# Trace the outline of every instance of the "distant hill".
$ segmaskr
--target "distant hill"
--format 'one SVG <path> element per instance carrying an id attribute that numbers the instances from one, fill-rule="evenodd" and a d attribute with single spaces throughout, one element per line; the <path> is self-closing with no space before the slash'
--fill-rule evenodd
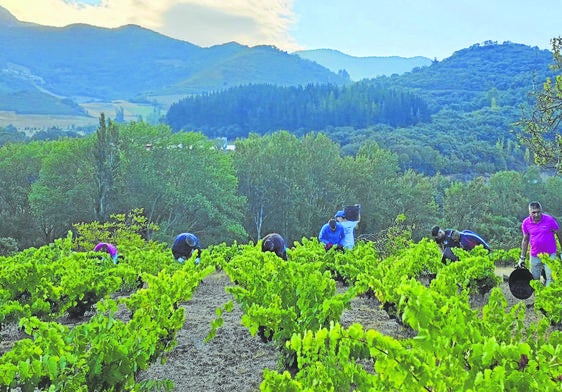
<path id="1" fill-rule="evenodd" d="M 379 77 L 367 82 L 381 87 L 405 89 L 421 96 L 433 107 L 433 113 L 447 108 L 467 112 L 490 106 L 518 106 L 529 101 L 529 92 L 537 88 L 542 88 L 542 84 L 547 76 L 554 76 L 549 67 L 553 60 L 553 55 L 551 51 L 510 42 L 499 44 L 494 41 L 488 41 L 455 51 L 451 57 L 432 63 L 430 67 L 418 68 L 405 74 Z"/>
<path id="2" fill-rule="evenodd" d="M 129 25 L 113 29 L 101 28 L 83 24 L 76 24 L 60 28 L 21 22 L 0 6 L 0 41 L 2 45 L 0 52 L 0 95 L 22 94 L 28 91 L 36 95 L 44 94 L 78 102 L 122 99 L 135 100 L 150 100 L 157 96 L 184 95 L 213 91 L 240 85 L 261 83 L 288 86 L 314 83 L 346 84 L 349 80 L 332 72 L 323 66 L 269 46 L 249 47 L 233 43 L 204 48 L 159 34 L 135 25 Z M 0 110 L 11 110 L 20 112 L 25 109 L 20 106 L 11 107 L 1 106 Z M 69 112 L 74 113 L 77 108 L 69 106 Z M 46 108 L 37 107 L 37 112 L 44 112 Z M 0 97 L 0 101 L 5 103 L 11 101 Z"/>
<path id="3" fill-rule="evenodd" d="M 397 56 L 379 57 L 375 56 L 357 57 L 348 55 L 336 50 L 328 49 L 315 49 L 292 52 L 302 58 L 313 61 L 337 73 L 344 69 L 347 72 L 352 80 L 357 81 L 368 78 L 373 78 L 384 75 L 389 76 L 395 74 L 402 74 L 413 70 L 414 68 L 428 66 L 433 62 L 428 58 L 420 56 L 407 58 Z"/>
<path id="4" fill-rule="evenodd" d="M 200 97 L 187 97 L 171 107 L 168 117 L 174 119 L 173 128 L 177 130 L 189 124 L 194 129 L 215 129 L 235 124 L 241 134 L 251 131 L 267 132 L 277 128 L 293 131 L 301 129 L 324 129 L 327 125 L 338 126 L 366 127 L 380 123 L 395 126 L 400 123 L 399 119 L 411 118 L 410 124 L 429 119 L 427 114 L 434 114 L 444 110 L 466 112 L 495 107 L 509 107 L 519 110 L 520 106 L 529 101 L 529 93 L 552 73 L 549 67 L 552 61 L 552 55 L 550 51 L 508 42 L 500 45 L 493 41 L 457 51 L 451 57 L 424 67 L 418 67 L 410 72 L 361 80 L 350 85 L 287 90 L 281 86 L 271 86 L 260 88 L 249 86 L 226 90 Z M 239 107 L 248 107 L 242 112 Z M 422 104 L 415 97 L 422 99 Z"/>

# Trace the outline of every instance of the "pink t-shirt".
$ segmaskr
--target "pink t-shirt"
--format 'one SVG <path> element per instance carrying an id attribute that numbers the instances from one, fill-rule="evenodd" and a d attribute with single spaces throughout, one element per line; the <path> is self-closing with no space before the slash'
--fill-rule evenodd
<path id="1" fill-rule="evenodd" d="M 557 247 L 555 233 L 559 230 L 559 226 L 555 218 L 549 215 L 543 213 L 541 220 L 537 223 L 533 222 L 532 218 L 528 217 L 523 220 L 521 228 L 524 235 L 529 235 L 530 241 L 530 255 L 534 257 L 541 253 L 551 254 L 556 253 Z"/>

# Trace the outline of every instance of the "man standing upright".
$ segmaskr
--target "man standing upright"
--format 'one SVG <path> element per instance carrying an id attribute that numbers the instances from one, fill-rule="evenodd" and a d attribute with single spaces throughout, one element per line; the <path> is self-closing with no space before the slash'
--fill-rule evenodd
<path id="1" fill-rule="evenodd" d="M 343 225 L 345 235 L 342 241 L 342 244 L 345 249 L 353 249 L 355 242 L 355 235 L 354 231 L 356 228 L 360 220 L 360 215 L 357 216 L 357 220 L 348 220 L 345 213 L 345 210 L 340 210 L 335 213 L 335 218 L 339 224 Z"/>
<path id="2" fill-rule="evenodd" d="M 529 216 L 523 220 L 521 227 L 523 235 L 521 246 L 521 254 L 518 266 L 522 266 L 525 262 L 528 248 L 530 243 L 530 268 L 534 279 L 539 280 L 544 267 L 546 279 L 546 287 L 552 282 L 552 272 L 549 266 L 541 261 L 539 257 L 542 254 L 548 254 L 552 259 L 556 258 L 557 247 L 556 236 L 562 248 L 562 238 L 559 226 L 555 218 L 550 215 L 543 213 L 542 206 L 537 200 L 528 204 Z"/>

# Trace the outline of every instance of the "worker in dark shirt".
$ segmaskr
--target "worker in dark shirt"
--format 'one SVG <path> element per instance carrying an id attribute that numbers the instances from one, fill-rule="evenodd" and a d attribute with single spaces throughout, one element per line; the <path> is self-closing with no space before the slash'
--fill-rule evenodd
<path id="1" fill-rule="evenodd" d="M 191 233 L 180 233 L 176 238 L 172 246 L 172 252 L 175 259 L 181 263 L 188 259 L 192 256 L 194 250 L 197 250 L 197 256 L 195 260 L 195 264 L 199 264 L 200 260 L 201 252 L 201 247 L 199 242 L 198 237 Z"/>
<path id="2" fill-rule="evenodd" d="M 276 255 L 284 260 L 287 260 L 286 247 L 285 242 L 283 238 L 280 234 L 276 233 L 270 233 L 263 238 L 262 243 L 262 247 L 261 245 L 262 252 L 272 252 L 276 254 Z"/>
<path id="3" fill-rule="evenodd" d="M 475 248 L 476 246 L 481 245 L 490 252 L 491 249 L 484 239 L 477 234 L 469 230 L 457 231 L 459 230 L 449 229 L 444 230 L 435 225 L 432 229 L 432 236 L 441 249 L 442 255 L 442 262 L 445 263 L 447 259 L 454 261 L 458 261 L 459 259 L 452 250 L 454 248 L 460 248 L 466 251 L 469 251 Z"/>

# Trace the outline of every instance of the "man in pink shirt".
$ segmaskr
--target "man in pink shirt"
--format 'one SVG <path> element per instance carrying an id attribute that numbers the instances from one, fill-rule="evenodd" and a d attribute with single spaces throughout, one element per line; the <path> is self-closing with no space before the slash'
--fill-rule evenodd
<path id="1" fill-rule="evenodd" d="M 548 254 L 552 259 L 556 258 L 557 250 L 556 236 L 562 249 L 562 237 L 559 226 L 555 218 L 547 214 L 543 213 L 541 204 L 537 201 L 529 203 L 529 216 L 523 220 L 521 227 L 523 235 L 520 260 L 518 264 L 520 266 L 524 264 L 529 244 L 530 244 L 530 260 L 531 272 L 534 279 L 540 279 L 541 273 L 544 267 L 546 279 L 546 287 L 552 282 L 552 272 L 549 266 L 543 263 L 539 257 L 542 254 Z"/>

